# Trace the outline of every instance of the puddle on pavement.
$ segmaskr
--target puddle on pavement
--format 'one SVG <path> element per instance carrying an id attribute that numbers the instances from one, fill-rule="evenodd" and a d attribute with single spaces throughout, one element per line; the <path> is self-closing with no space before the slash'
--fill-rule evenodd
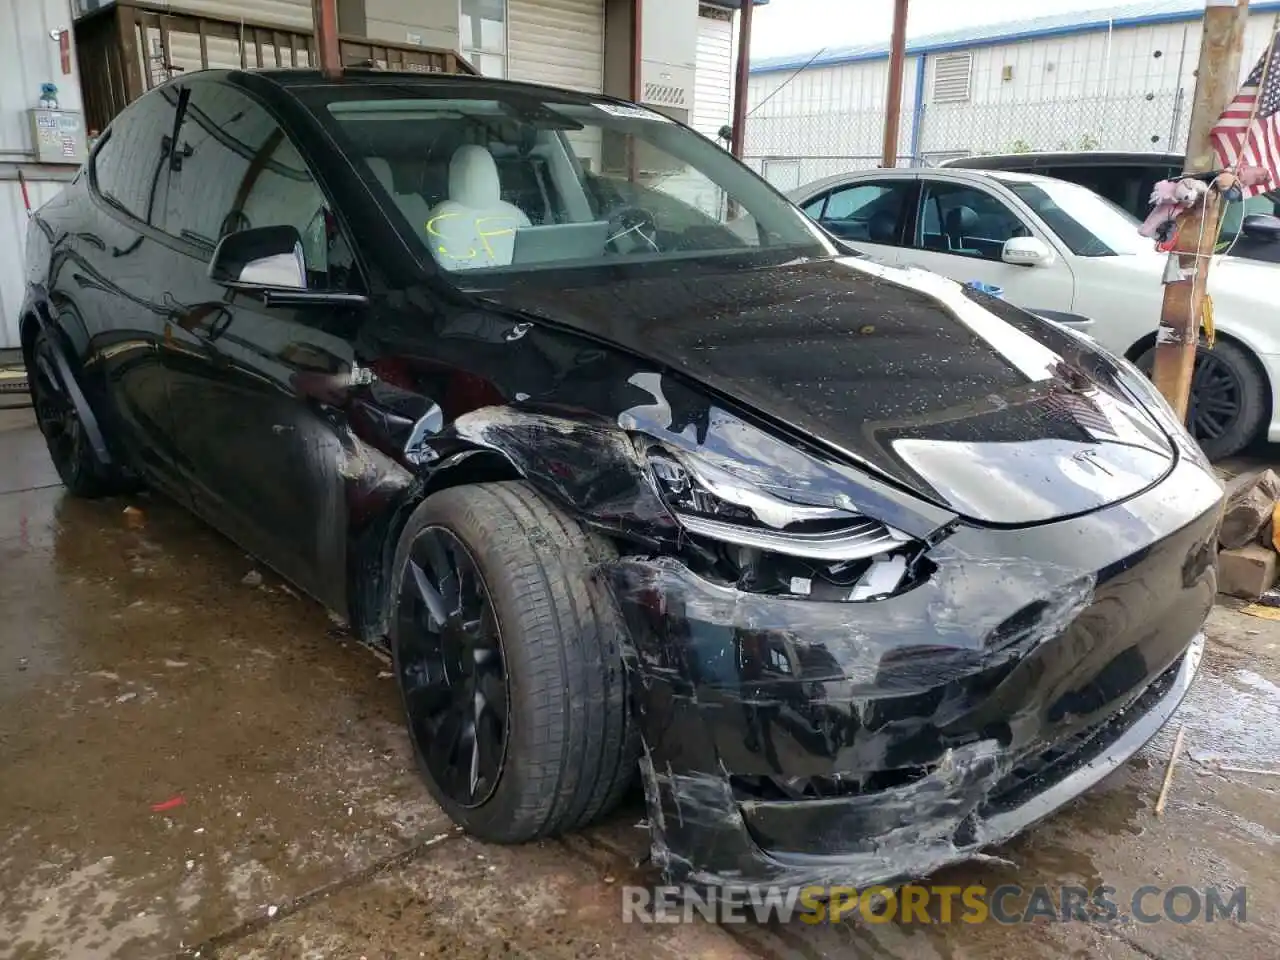
<path id="1" fill-rule="evenodd" d="M 81 503 L 54 489 L 0 495 L 0 822 L 14 826 L 0 841 L 0 944 L 17 945 L 17 957 L 160 956 L 226 931 L 268 907 L 353 874 L 448 824 L 416 779 L 386 666 L 336 633 L 325 612 L 265 574 L 261 586 L 241 582 L 254 562 L 183 511 L 157 498 Z M 1120 933 L 1078 925 L 905 927 L 898 925 L 735 929 L 732 942 L 689 927 L 616 933 L 617 882 L 655 878 L 615 851 L 593 873 L 554 845 L 498 850 L 488 862 L 444 854 L 351 888 L 249 936 L 224 955 L 249 958 L 359 956 L 591 956 L 614 949 L 620 956 L 762 957 L 810 960 L 815 957 L 1140 956 Z M 1280 702 L 1278 657 L 1280 626 L 1218 609 L 1211 621 L 1219 636 L 1178 719 L 1136 758 L 1066 810 L 996 852 L 1014 865 L 972 864 L 941 872 L 930 882 L 952 885 L 1243 882 L 1263 892 L 1280 889 L 1278 780 L 1205 774 L 1193 761 L 1179 769 L 1166 818 L 1152 812 L 1176 723 L 1187 720 L 1190 755 L 1245 766 L 1280 766 Z M 1276 909 L 1262 899 L 1247 928 L 1139 930 L 1147 956 L 1184 955 L 1178 942 L 1221 956 L 1276 956 Z M 632 848 L 638 811 L 629 809 L 610 828 Z M 150 806 L 177 796 L 183 804 L 158 814 Z"/>

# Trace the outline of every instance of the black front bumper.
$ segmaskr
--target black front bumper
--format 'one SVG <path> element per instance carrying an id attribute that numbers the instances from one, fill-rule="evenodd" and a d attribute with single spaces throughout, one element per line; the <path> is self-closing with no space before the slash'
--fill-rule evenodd
<path id="1" fill-rule="evenodd" d="M 1203 641 L 1199 631 L 1217 593 L 1214 554 L 1222 488 L 1204 469 L 1184 461 L 1157 488 L 1086 517 L 1019 531 L 962 528 L 930 552 L 938 568 L 927 583 L 891 599 L 862 603 L 825 603 L 748 594 L 703 580 L 674 559 L 620 561 L 611 576 L 632 640 L 628 661 L 645 744 L 644 773 L 654 856 L 669 881 L 719 885 L 892 883 L 918 877 L 1008 839 L 1092 786 L 1149 740 L 1179 705 L 1199 665 Z"/>

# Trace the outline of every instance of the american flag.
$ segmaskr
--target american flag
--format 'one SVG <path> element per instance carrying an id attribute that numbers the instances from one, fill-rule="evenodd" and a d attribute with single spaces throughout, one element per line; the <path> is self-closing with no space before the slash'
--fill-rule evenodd
<path id="1" fill-rule="evenodd" d="M 1280 46 L 1274 36 L 1235 98 L 1227 107 L 1210 133 L 1210 141 L 1218 168 L 1239 170 L 1246 166 L 1254 166 L 1266 171 L 1266 182 L 1251 185 L 1241 184 L 1243 196 L 1248 197 L 1275 189 L 1280 183 L 1280 93 Z"/>

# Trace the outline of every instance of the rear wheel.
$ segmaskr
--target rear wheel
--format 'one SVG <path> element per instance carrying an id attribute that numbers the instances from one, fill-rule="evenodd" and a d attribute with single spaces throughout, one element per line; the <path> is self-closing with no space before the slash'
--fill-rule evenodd
<path id="1" fill-rule="evenodd" d="M 590 564 L 613 555 L 611 549 L 520 482 L 453 488 L 431 496 L 412 514 L 400 539 L 393 568 L 396 603 L 391 629 L 394 663 L 417 761 L 430 792 L 455 822 L 484 840 L 513 844 L 586 826 L 617 804 L 634 775 L 639 742 L 625 691 L 622 652 L 623 626 L 607 591 L 591 579 Z"/>
<path id="2" fill-rule="evenodd" d="M 1197 350 L 1188 408 L 1187 427 L 1210 460 L 1218 460 L 1237 453 L 1255 439 L 1268 414 L 1266 384 L 1261 370 L 1245 349 L 1229 341 L 1219 341 L 1211 350 L 1202 344 Z M 1155 351 L 1153 346 L 1138 358 L 1137 366 L 1150 377 L 1154 366 Z"/>
<path id="3" fill-rule="evenodd" d="M 89 439 L 76 407 L 63 381 L 57 355 L 58 348 L 48 331 L 41 329 L 36 335 L 31 349 L 28 382 L 37 423 L 44 437 L 54 466 L 67 489 L 74 495 L 86 498 L 95 498 L 117 492 L 120 485 L 112 474 L 100 464 L 92 449 Z"/>

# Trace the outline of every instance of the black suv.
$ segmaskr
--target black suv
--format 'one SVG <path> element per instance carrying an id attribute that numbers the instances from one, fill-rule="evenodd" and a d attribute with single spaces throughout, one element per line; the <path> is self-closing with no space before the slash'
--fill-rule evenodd
<path id="1" fill-rule="evenodd" d="M 1082 152 L 1053 152 L 974 156 L 945 161 L 941 166 L 1036 173 L 1084 185 L 1143 220 L 1149 212 L 1149 198 L 1156 181 L 1180 177 L 1186 157 L 1177 154 L 1086 151 Z M 1229 250 L 1233 256 L 1275 263 L 1280 259 L 1280 191 L 1229 204 L 1219 239 L 1218 252 Z"/>

